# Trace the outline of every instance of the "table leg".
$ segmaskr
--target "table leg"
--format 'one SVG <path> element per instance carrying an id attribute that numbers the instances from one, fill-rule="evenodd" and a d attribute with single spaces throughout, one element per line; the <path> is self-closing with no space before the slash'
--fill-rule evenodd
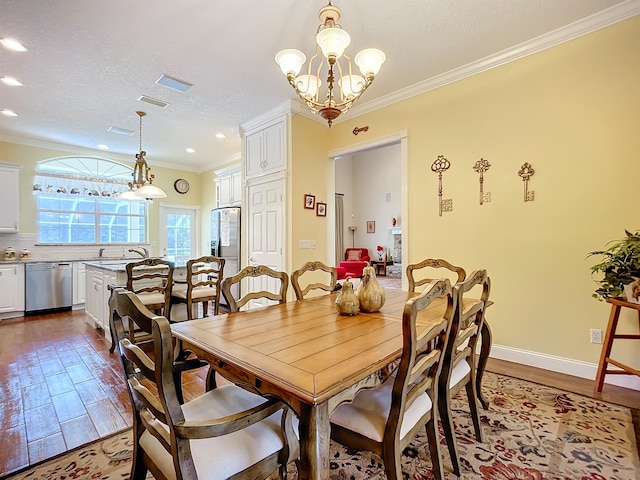
<path id="1" fill-rule="evenodd" d="M 313 405 L 303 404 L 300 413 L 299 431 L 300 437 L 300 449 L 299 480 L 329 480 L 330 436 L 330 425 L 328 411 L 328 405 L 326 402 L 319 405 Z"/>
<path id="2" fill-rule="evenodd" d="M 608 361 L 607 360 L 610 354 L 614 338 L 621 309 L 621 305 L 612 304 L 612 307 L 602 350 L 595 381 L 595 392 L 601 392 L 602 390 L 606 373 Z"/>
<path id="3" fill-rule="evenodd" d="M 485 410 L 489 408 L 489 401 L 485 399 L 481 388 L 482 380 L 484 372 L 490 352 L 492 343 L 492 332 L 485 318 L 481 331 L 481 348 L 478 360 L 478 364 L 476 370 L 476 389 L 478 397 L 482 405 Z"/>

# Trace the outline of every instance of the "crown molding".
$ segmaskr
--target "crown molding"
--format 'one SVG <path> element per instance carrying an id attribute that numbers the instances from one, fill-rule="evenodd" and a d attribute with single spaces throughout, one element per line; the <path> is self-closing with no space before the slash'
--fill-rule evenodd
<path id="1" fill-rule="evenodd" d="M 610 8 L 543 35 L 457 68 L 371 101 L 354 106 L 350 111 L 352 117 L 362 115 L 427 92 L 509 63 L 559 45 L 628 19 L 640 14 L 640 0 L 628 0 Z M 346 120 L 339 117 L 333 124 L 338 124 Z"/>

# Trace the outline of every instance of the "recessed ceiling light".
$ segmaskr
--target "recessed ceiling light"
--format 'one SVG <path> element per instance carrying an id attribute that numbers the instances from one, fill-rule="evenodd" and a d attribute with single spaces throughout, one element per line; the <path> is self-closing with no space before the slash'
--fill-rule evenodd
<path id="1" fill-rule="evenodd" d="M 186 152 L 191 153 L 195 153 L 195 150 L 192 148 L 188 148 L 187 147 Z"/>
<path id="2" fill-rule="evenodd" d="M 0 38 L 0 43 L 6 48 L 10 50 L 21 52 L 27 51 L 27 48 L 22 45 L 18 40 L 11 38 L 2 38 L 1 40 Z"/>
<path id="3" fill-rule="evenodd" d="M 98 149 L 105 150 L 109 150 L 109 147 L 107 145 L 101 144 L 97 146 Z"/>
<path id="4" fill-rule="evenodd" d="M 23 86 L 23 84 L 19 81 L 13 77 L 7 76 L 3 77 L 1 77 L 0 80 L 7 85 L 12 86 Z"/>
<path id="5" fill-rule="evenodd" d="M 216 136 L 216 138 L 223 139 L 227 137 L 222 133 L 218 133 L 214 136 Z"/>
<path id="6" fill-rule="evenodd" d="M 142 101 L 159 107 L 164 108 L 169 105 L 168 103 L 145 95 L 141 95 L 137 100 Z"/>
<path id="7" fill-rule="evenodd" d="M 1 113 L 6 116 L 14 116 L 12 117 L 18 116 L 18 114 L 11 110 L 7 109 L 4 109 L 0 111 L 0 113 Z"/>
<path id="8" fill-rule="evenodd" d="M 122 135 L 130 136 L 134 136 L 135 132 L 130 130 L 112 126 L 108 128 L 108 131 L 114 133 Z"/>
<path id="9" fill-rule="evenodd" d="M 183 92 L 187 91 L 193 84 L 190 83 L 165 74 L 164 74 L 155 82 L 159 84 L 178 91 Z"/>

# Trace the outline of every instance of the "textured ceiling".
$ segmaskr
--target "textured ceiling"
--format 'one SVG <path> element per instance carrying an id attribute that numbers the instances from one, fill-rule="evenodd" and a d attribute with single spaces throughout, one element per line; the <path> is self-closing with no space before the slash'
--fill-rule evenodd
<path id="1" fill-rule="evenodd" d="M 99 144 L 109 145 L 111 153 L 132 158 L 139 148 L 137 110 L 145 110 L 142 141 L 149 163 L 199 171 L 223 164 L 241 151 L 236 127 L 296 97 L 273 59 L 276 52 L 284 48 L 298 48 L 310 56 L 314 49 L 314 35 L 319 22 L 317 12 L 327 0 L 82 0 L 0 0 L 0 37 L 16 37 L 30 50 L 21 54 L 0 48 L 0 76 L 13 76 L 25 84 L 19 88 L 0 84 L 0 108 L 16 111 L 19 117 L 0 116 L 0 140 L 96 149 Z M 638 7 L 639 0 L 334 0 L 334 4 L 342 10 L 341 26 L 351 34 L 352 43 L 347 52 L 353 55 L 362 48 L 377 47 L 385 52 L 388 58 L 374 82 L 347 117 L 366 104 L 423 81 L 494 54 L 613 7 Z M 154 83 L 164 73 L 195 84 L 183 94 Z M 142 94 L 170 103 L 165 109 L 138 101 Z M 112 126 L 136 131 L 134 136 L 123 136 L 106 131 Z M 214 136 L 220 132 L 227 136 L 221 140 Z M 197 150 L 188 155 L 187 147 Z"/>

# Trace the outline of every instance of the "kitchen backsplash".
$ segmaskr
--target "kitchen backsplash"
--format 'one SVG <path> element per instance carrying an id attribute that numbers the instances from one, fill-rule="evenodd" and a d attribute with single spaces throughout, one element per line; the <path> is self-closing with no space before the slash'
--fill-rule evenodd
<path id="1" fill-rule="evenodd" d="M 127 250 L 137 247 L 146 247 L 150 252 L 150 256 L 155 256 L 154 249 L 147 244 L 107 245 L 36 245 L 37 235 L 33 234 L 17 233 L 19 234 L 0 234 L 0 258 L 7 247 L 13 247 L 17 253 L 16 257 L 19 258 L 21 252 L 25 249 L 29 250 L 31 254 L 30 261 L 60 261 L 82 260 L 98 258 L 100 253 L 100 249 L 104 248 L 102 255 L 105 258 L 140 258 L 140 256 Z"/>

